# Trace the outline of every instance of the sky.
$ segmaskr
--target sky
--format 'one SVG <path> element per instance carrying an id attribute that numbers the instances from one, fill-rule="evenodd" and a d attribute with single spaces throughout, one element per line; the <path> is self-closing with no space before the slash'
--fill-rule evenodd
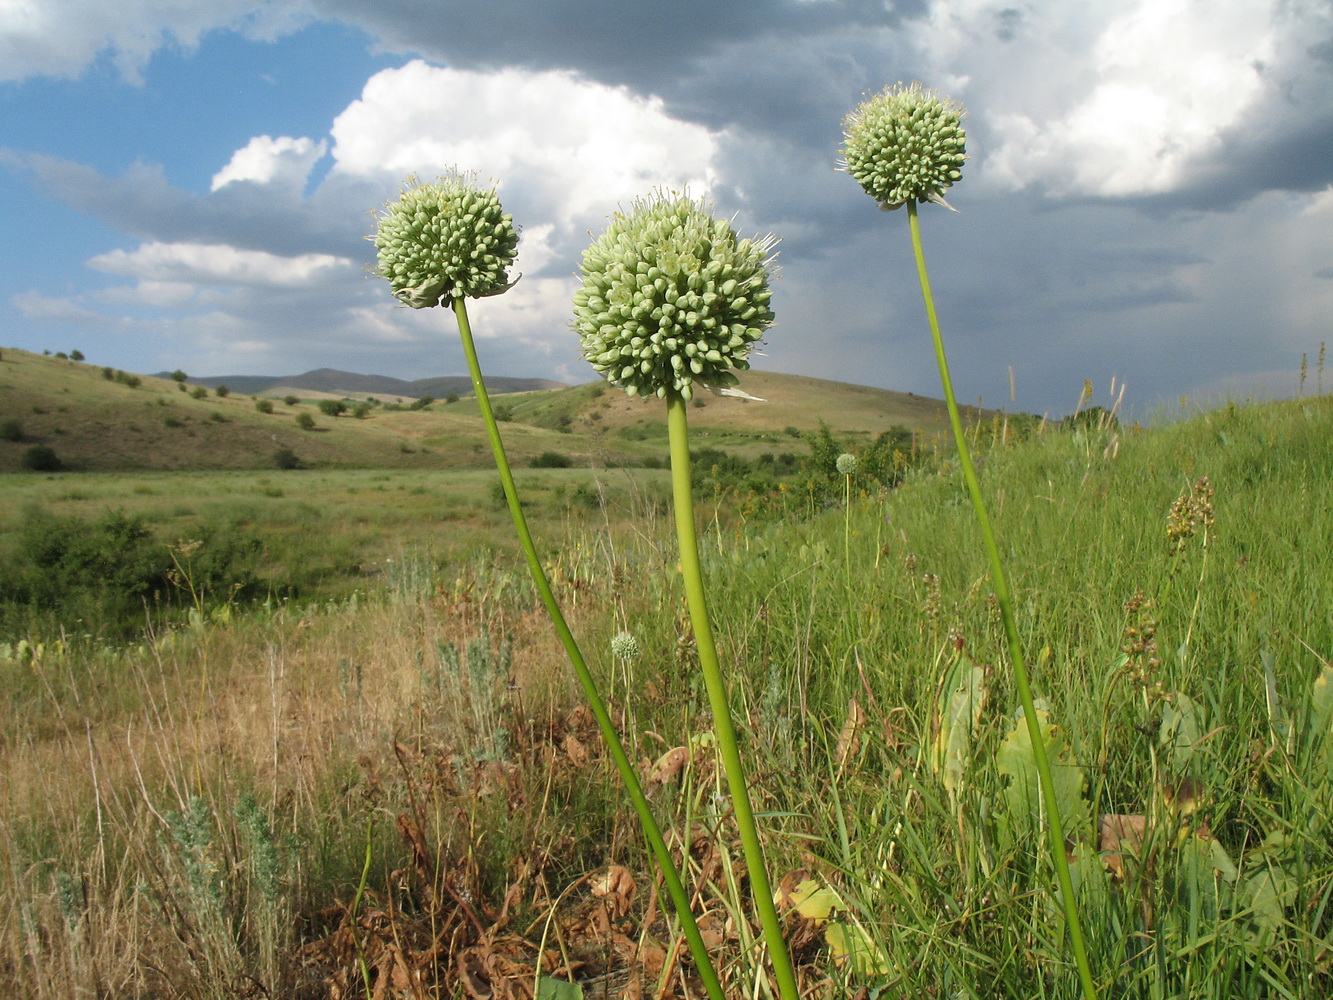
<path id="1" fill-rule="evenodd" d="M 0 344 L 36 351 L 81 350 L 91 363 L 146 373 L 182 368 L 192 375 L 293 374 L 320 367 L 413 378 L 466 371 L 449 311 L 403 309 L 373 272 L 375 214 L 407 180 L 459 169 L 492 183 L 522 232 L 513 290 L 469 305 L 483 365 L 488 374 L 591 381 L 569 321 L 580 253 L 616 210 L 661 187 L 705 198 L 743 234 L 779 237 L 773 326 L 755 368 L 940 396 L 904 212 L 882 213 L 839 166 L 843 117 L 864 99 L 899 81 L 919 81 L 965 105 L 969 161 L 947 197 L 958 213 L 922 206 L 923 241 L 959 398 L 1055 416 L 1075 409 L 1086 379 L 1103 406 L 1115 391 L 1142 412 L 1233 398 L 1294 396 L 1304 353 L 1311 393 L 1333 313 L 1333 5 L 1327 0 L 696 0 L 378 0 L 0 0 Z"/>

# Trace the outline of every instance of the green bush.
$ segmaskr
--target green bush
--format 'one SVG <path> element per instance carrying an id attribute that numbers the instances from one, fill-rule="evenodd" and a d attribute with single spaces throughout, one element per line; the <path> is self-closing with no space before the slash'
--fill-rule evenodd
<path id="1" fill-rule="evenodd" d="M 177 417 L 169 414 L 163 418 L 164 427 L 173 428 L 178 428 L 184 426 L 183 421 Z"/>
<path id="2" fill-rule="evenodd" d="M 81 362 L 85 360 L 85 355 L 79 350 L 75 349 L 70 352 L 69 355 L 70 360 L 77 362 Z"/>
<path id="3" fill-rule="evenodd" d="M 181 369 L 178 369 L 170 373 L 170 378 L 178 383 L 184 383 L 189 376 Z"/>
<path id="4" fill-rule="evenodd" d="M 548 450 L 533 458 L 530 463 L 531 468 L 569 468 L 572 464 L 571 459 L 566 455 L 553 451 Z"/>
<path id="5" fill-rule="evenodd" d="M 224 398 L 229 395 L 230 391 L 228 387 L 224 384 L 220 384 L 214 390 L 217 397 Z"/>
<path id="6" fill-rule="evenodd" d="M 290 470 L 299 468 L 301 463 L 299 458 L 292 449 L 284 447 L 274 452 L 273 457 L 273 462 L 276 468 L 283 470 Z"/>
<path id="7" fill-rule="evenodd" d="M 284 405 L 291 406 L 297 405 L 300 401 L 298 396 L 292 395 L 288 395 L 283 398 Z"/>
<path id="8" fill-rule="evenodd" d="M 26 470 L 40 472 L 51 472 L 60 471 L 65 467 L 53 449 L 46 445 L 39 444 L 31 447 L 26 450 L 22 458 L 22 467 Z"/>
<path id="9" fill-rule="evenodd" d="M 435 401 L 433 396 L 427 395 L 414 400 L 408 407 L 409 410 L 422 410 L 428 407 Z"/>
<path id="10" fill-rule="evenodd" d="M 274 405 L 271 399 L 260 399 L 255 402 L 255 410 L 264 414 L 272 414 L 274 411 Z"/>
<path id="11" fill-rule="evenodd" d="M 23 432 L 21 422 L 15 418 L 8 418 L 0 422 L 0 440 L 12 442 L 21 442 L 23 439 Z"/>
<path id="12" fill-rule="evenodd" d="M 327 416 L 336 417 L 346 412 L 347 406 L 342 400 L 330 399 L 323 399 L 318 401 L 317 405 L 320 411 Z"/>
<path id="13" fill-rule="evenodd" d="M 312 430 L 315 426 L 315 421 L 309 413 L 303 412 L 296 415 L 295 420 L 297 426 L 304 430 Z"/>

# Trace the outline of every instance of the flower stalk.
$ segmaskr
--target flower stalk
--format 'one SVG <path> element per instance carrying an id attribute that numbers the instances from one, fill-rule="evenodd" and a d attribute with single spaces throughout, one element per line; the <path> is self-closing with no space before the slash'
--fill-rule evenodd
<path id="1" fill-rule="evenodd" d="M 410 183 L 399 200 L 381 216 L 374 240 L 379 251 L 379 273 L 390 281 L 396 298 L 410 307 L 450 306 L 454 312 L 471 380 L 506 500 L 534 585 L 571 662 L 605 742 L 628 793 L 675 910 L 698 972 L 710 1000 L 725 1000 L 723 990 L 692 911 L 690 901 L 663 836 L 596 683 L 556 600 L 528 527 L 477 356 L 465 299 L 500 294 L 512 286 L 505 271 L 516 255 L 517 235 L 510 217 L 502 212 L 495 192 L 478 189 L 467 176 L 452 174 L 433 186 Z"/>

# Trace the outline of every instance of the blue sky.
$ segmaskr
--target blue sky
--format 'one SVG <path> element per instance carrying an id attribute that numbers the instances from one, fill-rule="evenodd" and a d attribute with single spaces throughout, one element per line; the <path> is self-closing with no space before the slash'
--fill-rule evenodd
<path id="1" fill-rule="evenodd" d="M 372 215 L 410 172 L 429 177 L 455 166 L 493 180 L 522 230 L 517 287 L 472 309 L 489 373 L 588 381 L 568 321 L 579 251 L 615 208 L 661 184 L 706 195 L 744 231 L 780 237 L 775 326 L 757 367 L 939 395 L 901 213 L 883 213 L 836 167 L 843 115 L 869 92 L 917 78 L 967 105 L 970 161 L 949 199 L 961 212 L 922 211 L 927 251 L 961 398 L 1056 415 L 1072 409 L 1086 378 L 1106 405 L 1113 377 L 1142 411 L 1168 400 L 1293 394 L 1302 352 L 1314 363 L 1333 316 L 1333 11 L 1325 0 L 1030 0 L 1026 3 L 800 0 L 658 3 L 422 0 L 285 2 L 136 0 L 10 0 L 0 11 L 0 345 L 82 352 L 93 362 L 144 373 L 180 367 L 195 375 L 291 374 L 322 366 L 409 377 L 461 372 L 464 363 L 447 313 L 396 308 L 385 283 L 370 276 Z"/>

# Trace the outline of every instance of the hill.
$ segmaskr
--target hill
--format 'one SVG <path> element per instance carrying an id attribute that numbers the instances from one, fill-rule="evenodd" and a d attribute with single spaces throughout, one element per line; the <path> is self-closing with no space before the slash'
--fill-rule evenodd
<path id="1" fill-rule="evenodd" d="M 186 384 L 215 388 L 223 384 L 233 392 L 276 398 L 295 392 L 315 393 L 337 398 L 352 397 L 394 397 L 400 400 L 426 397 L 445 398 L 451 393 L 470 396 L 472 389 L 470 377 L 466 375 L 439 376 L 408 381 L 387 376 L 361 374 L 321 367 L 300 375 L 270 376 L 237 375 L 225 376 L 189 377 Z M 497 376 L 488 380 L 488 391 L 495 394 L 564 388 L 567 384 L 546 379 Z M 161 372 L 154 377 L 170 380 L 171 373 Z"/>
<path id="2" fill-rule="evenodd" d="M 6 348 L 0 360 L 0 416 L 15 432 L 0 444 L 0 472 L 19 471 L 25 450 L 38 443 L 53 448 L 67 469 L 78 471 L 159 470 L 217 470 L 272 467 L 276 451 L 286 449 L 309 467 L 484 468 L 492 461 L 474 399 L 413 410 L 388 401 L 378 378 L 320 369 L 301 377 L 312 388 L 260 386 L 240 379 L 218 380 L 230 389 L 226 395 L 163 377 L 133 375 L 79 362 Z M 751 372 L 744 387 L 766 403 L 702 394 L 689 411 L 697 447 L 723 448 L 747 458 L 774 451 L 806 452 L 798 438 L 823 424 L 852 441 L 867 440 L 897 425 L 909 429 L 923 442 L 942 437 L 948 423 L 942 402 L 924 397 L 797 376 Z M 547 451 L 556 451 L 579 464 L 635 463 L 663 456 L 665 429 L 660 402 L 631 399 L 601 382 L 514 392 L 497 397 L 496 409 L 506 421 L 505 442 L 516 465 Z M 350 392 L 348 378 L 364 378 L 363 390 L 376 385 L 379 404 L 364 408 L 362 418 L 326 416 L 317 406 L 321 399 Z M 434 379 L 405 384 L 428 395 L 447 394 L 446 382 Z M 968 422 L 993 421 L 994 412 L 968 410 Z M 498 377 L 490 381 L 501 387 L 534 381 Z"/>

